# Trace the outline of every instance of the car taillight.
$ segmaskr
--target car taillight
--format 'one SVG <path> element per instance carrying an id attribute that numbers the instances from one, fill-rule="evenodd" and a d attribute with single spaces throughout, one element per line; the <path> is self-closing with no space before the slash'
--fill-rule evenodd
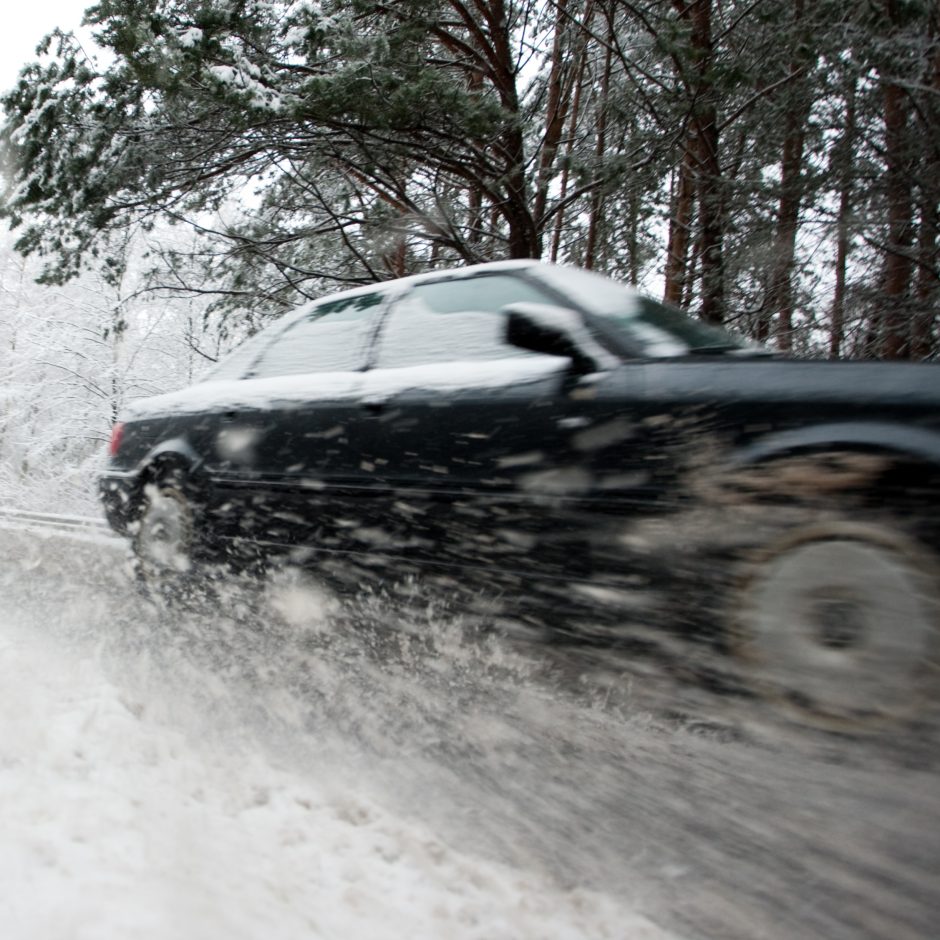
<path id="1" fill-rule="evenodd" d="M 116 422 L 112 428 L 109 451 L 111 457 L 115 457 L 120 447 L 123 436 L 125 426 L 123 422 Z"/>

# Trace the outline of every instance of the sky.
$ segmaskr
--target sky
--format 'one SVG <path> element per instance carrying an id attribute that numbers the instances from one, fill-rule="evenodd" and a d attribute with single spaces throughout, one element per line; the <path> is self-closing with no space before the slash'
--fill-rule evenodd
<path id="1" fill-rule="evenodd" d="M 0 32 L 0 89 L 5 90 L 13 86 L 23 65 L 35 59 L 35 47 L 43 37 L 58 26 L 64 29 L 76 29 L 80 24 L 84 10 L 93 4 L 93 0 L 22 0 L 5 17 L 3 28 Z"/>

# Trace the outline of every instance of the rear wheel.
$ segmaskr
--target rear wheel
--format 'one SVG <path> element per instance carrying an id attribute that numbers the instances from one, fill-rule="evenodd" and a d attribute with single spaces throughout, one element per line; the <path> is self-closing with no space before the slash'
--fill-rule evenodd
<path id="1" fill-rule="evenodd" d="M 195 578 L 195 515 L 180 478 L 173 477 L 146 484 L 144 491 L 144 500 L 132 543 L 137 562 L 137 573 L 141 585 L 151 597 L 167 600 L 178 600 L 190 591 Z"/>
<path id="2" fill-rule="evenodd" d="M 804 717 L 833 728 L 901 718 L 916 710 L 936 667 L 938 612 L 937 558 L 888 526 L 831 522 L 797 528 L 755 556 L 742 585 L 734 594 L 732 645 L 746 666 L 751 684 L 760 692 L 796 707 Z"/>

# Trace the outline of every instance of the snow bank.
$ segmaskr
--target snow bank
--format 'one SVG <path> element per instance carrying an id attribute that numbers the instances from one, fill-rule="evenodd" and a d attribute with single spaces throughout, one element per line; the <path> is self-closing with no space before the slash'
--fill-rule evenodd
<path id="1" fill-rule="evenodd" d="M 660 930 L 612 898 L 582 890 L 561 891 L 540 877 L 454 851 L 418 822 L 397 818 L 323 768 L 318 780 L 281 767 L 225 725 L 206 715 L 185 727 L 163 701 L 112 682 L 101 663 L 86 650 L 72 651 L 9 622 L 0 626 L 0 682 L 7 706 L 0 711 L 0 920 L 6 940 L 200 938 L 410 938 L 660 938 Z"/>

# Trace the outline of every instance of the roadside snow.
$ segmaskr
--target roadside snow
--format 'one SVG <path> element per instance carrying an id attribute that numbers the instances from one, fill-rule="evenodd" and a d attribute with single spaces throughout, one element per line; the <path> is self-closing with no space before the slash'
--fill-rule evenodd
<path id="1" fill-rule="evenodd" d="M 660 938 L 660 930 L 613 898 L 583 890 L 564 891 L 538 876 L 456 852 L 418 822 L 394 816 L 325 767 L 316 780 L 281 767 L 237 732 L 205 714 L 186 722 L 157 693 L 137 693 L 113 682 L 99 660 L 86 649 L 71 650 L 33 632 L 31 623 L 0 623 L 0 683 L 6 703 L 0 714 L 0 917 L 6 940 L 47 940 L 112 938 L 205 940 L 251 938 L 508 938 Z"/>

